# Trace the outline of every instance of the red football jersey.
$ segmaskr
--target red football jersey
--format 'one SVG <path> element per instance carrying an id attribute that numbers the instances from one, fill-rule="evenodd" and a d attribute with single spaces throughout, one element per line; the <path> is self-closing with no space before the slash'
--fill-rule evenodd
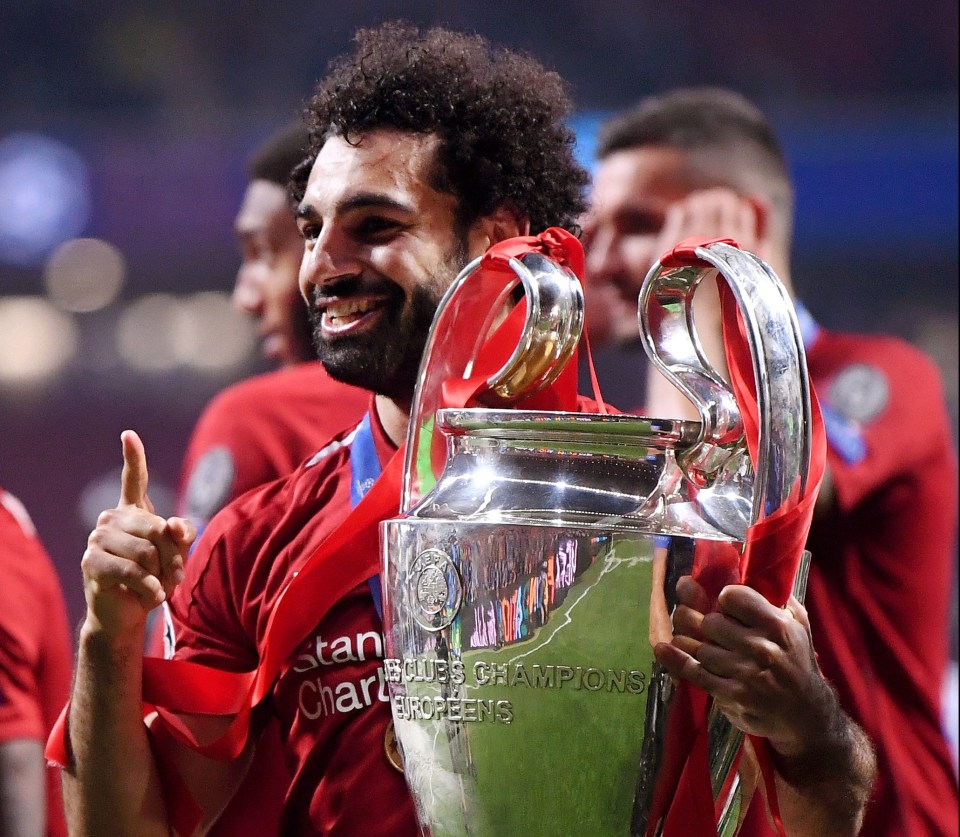
<path id="1" fill-rule="evenodd" d="M 45 741 L 70 692 L 72 665 L 72 647 L 65 603 L 56 570 L 40 542 L 25 510 L 16 498 L 0 488 L 0 571 L 4 580 L 0 584 L 0 742 L 22 739 Z M 47 834 L 66 837 L 66 829 L 61 798 L 59 770 L 47 767 Z"/>
<path id="2" fill-rule="evenodd" d="M 292 776 L 283 811 L 282 833 L 330 835 L 414 835 L 419 833 L 412 803 L 403 776 L 389 761 L 384 746 L 391 714 L 382 668 L 383 644 L 381 624 L 367 585 L 361 585 L 334 607 L 288 661 L 279 676 L 268 701 L 270 714 L 278 717 Z M 270 484 L 239 499 L 213 519 L 187 566 L 187 577 L 170 600 L 178 659 L 189 659 L 237 672 L 254 668 L 259 658 L 266 623 L 281 590 L 320 542 L 350 512 L 351 432 L 326 446 L 288 478 Z M 384 464 L 394 452 L 377 421 L 372 422 L 379 460 Z"/>
<path id="3" fill-rule="evenodd" d="M 957 787 L 951 758 L 941 727 L 941 690 L 948 659 L 948 624 L 957 519 L 957 466 L 941 382 L 933 362 L 917 349 L 896 338 L 821 332 L 807 351 L 811 377 L 824 407 L 845 422 L 857 445 L 829 444 L 828 466 L 835 488 L 838 512 L 834 520 L 815 519 L 808 545 L 813 553 L 807 601 L 816 646 L 823 672 L 837 688 L 843 707 L 862 725 L 877 747 L 879 774 L 861 835 L 917 836 L 957 834 Z"/>
<path id="4" fill-rule="evenodd" d="M 222 391 L 209 403 L 194 429 L 183 464 L 177 513 L 189 517 L 201 528 L 230 500 L 251 489 L 290 473 L 329 440 L 358 422 L 367 408 L 369 392 L 333 380 L 319 362 L 308 362 L 246 379 Z"/>
<path id="5" fill-rule="evenodd" d="M 221 507 L 247 491 L 290 473 L 335 435 L 357 423 L 369 404 L 369 392 L 333 380 L 319 362 L 309 362 L 246 379 L 220 392 L 206 407 L 192 434 L 183 465 L 177 513 L 189 517 L 201 530 Z M 211 831 L 211 837 L 241 833 L 277 833 L 282 802 L 289 781 L 276 726 L 264 730 L 256 757 L 239 792 Z M 152 654 L 163 654 L 162 632 L 152 622 L 148 646 Z"/>

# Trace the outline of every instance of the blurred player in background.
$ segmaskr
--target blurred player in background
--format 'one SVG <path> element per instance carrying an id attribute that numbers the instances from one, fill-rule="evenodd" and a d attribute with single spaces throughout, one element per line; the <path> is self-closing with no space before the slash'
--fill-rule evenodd
<path id="1" fill-rule="evenodd" d="M 893 837 L 956 834 L 957 788 L 948 748 L 941 730 L 941 686 L 948 659 L 948 620 L 957 513 L 956 462 L 939 374 L 931 359 L 898 338 L 835 333 L 821 328 L 797 302 L 809 368 L 823 410 L 828 442 L 828 467 L 808 545 L 814 555 L 806 600 L 821 668 L 838 691 L 842 706 L 860 723 L 877 747 L 878 778 L 861 834 Z M 607 124 L 601 131 L 590 215 L 586 225 L 588 323 L 595 342 L 637 340 L 637 298 L 643 278 L 658 258 L 687 236 L 729 237 L 767 262 L 791 291 L 790 255 L 793 220 L 793 187 L 780 145 L 764 115 L 741 95 L 721 89 L 688 89 L 652 97 Z M 647 392 L 633 394 L 647 415 L 697 419 L 690 402 L 660 374 L 648 374 Z M 725 375 L 717 291 L 705 286 L 694 304 L 697 332 L 709 359 Z"/>
<path id="2" fill-rule="evenodd" d="M 61 795 L 59 770 L 47 766 L 43 753 L 44 743 L 71 689 L 72 647 L 64 598 L 54 565 L 41 544 L 26 510 L 14 496 L 0 488 L 0 677 L 0 837 L 63 837 L 67 834 Z"/>

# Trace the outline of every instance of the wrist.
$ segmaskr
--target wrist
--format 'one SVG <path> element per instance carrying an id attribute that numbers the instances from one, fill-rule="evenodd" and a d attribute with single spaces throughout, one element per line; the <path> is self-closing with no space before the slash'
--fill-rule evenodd
<path id="1" fill-rule="evenodd" d="M 815 706 L 816 710 L 806 715 L 804 728 L 789 738 L 769 738 L 773 762 L 778 774 L 792 786 L 813 785 L 829 780 L 839 770 L 844 770 L 850 759 L 854 746 L 849 719 L 840 707 L 836 694 L 826 681 L 819 680 L 821 691 L 819 698 L 807 706 Z"/>
<path id="2" fill-rule="evenodd" d="M 145 620 L 140 620 L 135 623 L 123 625 L 109 625 L 100 620 L 95 614 L 88 612 L 81 626 L 79 634 L 79 643 L 82 647 L 109 650 L 115 652 L 128 652 L 135 651 L 142 653 L 145 635 Z"/>

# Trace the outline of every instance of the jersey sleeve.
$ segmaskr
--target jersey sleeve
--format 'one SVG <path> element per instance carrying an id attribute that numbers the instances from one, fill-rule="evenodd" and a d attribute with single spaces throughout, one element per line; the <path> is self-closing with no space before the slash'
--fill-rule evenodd
<path id="1" fill-rule="evenodd" d="M 189 517 L 201 530 L 214 515 L 232 499 L 252 488 L 274 479 L 279 475 L 246 410 L 232 398 L 228 396 L 215 398 L 202 414 L 191 436 L 183 465 L 177 501 L 178 514 Z"/>
<path id="2" fill-rule="evenodd" d="M 30 563 L 37 557 L 38 544 L 24 533 L 19 524 L 5 507 L 0 506 L 0 570 L 3 574 L 3 581 L 0 585 L 0 742 L 21 738 L 44 739 L 44 723 L 40 679 L 43 621 L 38 617 L 42 610 L 28 571 Z"/>
<path id="3" fill-rule="evenodd" d="M 197 662 L 228 671 L 243 671 L 253 669 L 257 663 L 257 651 L 243 618 L 243 586 L 238 580 L 238 574 L 242 574 L 247 558 L 230 537 L 229 527 L 221 525 L 222 518 L 229 514 L 229 509 L 214 520 L 199 542 L 186 566 L 185 578 L 175 591 L 164 611 L 164 636 L 165 656 Z"/>

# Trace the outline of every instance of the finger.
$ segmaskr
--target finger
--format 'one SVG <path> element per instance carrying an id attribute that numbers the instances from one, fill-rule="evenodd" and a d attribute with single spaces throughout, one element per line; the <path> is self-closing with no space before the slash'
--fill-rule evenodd
<path id="1" fill-rule="evenodd" d="M 703 587 L 690 576 L 686 574 L 677 581 L 676 590 L 680 603 L 703 614 L 710 612 L 712 605 L 710 598 Z"/>
<path id="2" fill-rule="evenodd" d="M 703 640 L 702 627 L 704 618 L 704 614 L 699 611 L 680 603 L 674 610 L 672 620 L 673 630 L 675 635 L 681 635 L 699 640 Z"/>
<path id="3" fill-rule="evenodd" d="M 148 475 L 145 450 L 142 442 L 137 434 L 131 430 L 126 430 L 121 435 L 121 440 L 123 456 L 123 467 L 121 475 L 121 482 L 120 505 L 129 505 L 152 511 L 152 506 L 147 498 Z"/>
<path id="4" fill-rule="evenodd" d="M 795 596 L 791 595 L 786 605 L 786 609 L 804 628 L 809 633 L 810 627 L 808 614 L 804 606 Z"/>
<path id="5" fill-rule="evenodd" d="M 719 677 L 743 683 L 752 682 L 763 670 L 751 656 L 746 656 L 741 653 L 732 651 L 712 642 L 699 643 L 697 648 L 692 651 L 683 648 L 704 667 L 713 674 Z"/>
<path id="6" fill-rule="evenodd" d="M 110 554 L 94 548 L 87 548 L 81 562 L 81 567 L 87 582 L 88 595 L 96 599 L 104 593 L 116 589 L 127 592 L 137 597 L 145 609 L 150 610 L 165 601 L 166 595 L 158 578 L 136 562 Z"/>
<path id="7" fill-rule="evenodd" d="M 791 614 L 767 601 L 762 594 L 752 588 L 742 585 L 727 585 L 718 596 L 719 610 L 747 626 L 757 628 L 769 635 L 773 632 L 779 632 L 785 618 L 794 618 Z"/>
<path id="8" fill-rule="evenodd" d="M 685 680 L 717 697 L 726 698 L 730 690 L 730 681 L 716 675 L 709 671 L 695 658 L 677 646 L 676 641 L 672 643 L 659 643 L 654 649 L 654 654 L 657 660 L 673 677 Z"/>
<path id="9" fill-rule="evenodd" d="M 170 592 L 184 579 L 184 564 L 189 553 L 189 549 L 196 535 L 195 529 L 190 522 L 182 518 L 172 517 L 166 521 L 164 536 L 160 549 L 160 577 L 166 589 Z"/>
<path id="10" fill-rule="evenodd" d="M 166 522 L 168 534 L 176 541 L 185 558 L 197 536 L 197 530 L 194 524 L 190 520 L 180 517 L 169 517 Z"/>
<path id="11" fill-rule="evenodd" d="M 159 577 L 161 570 L 161 560 L 160 551 L 153 540 L 114 528 L 97 527 L 88 538 L 88 546 L 111 556 L 137 564 L 149 573 Z"/>

